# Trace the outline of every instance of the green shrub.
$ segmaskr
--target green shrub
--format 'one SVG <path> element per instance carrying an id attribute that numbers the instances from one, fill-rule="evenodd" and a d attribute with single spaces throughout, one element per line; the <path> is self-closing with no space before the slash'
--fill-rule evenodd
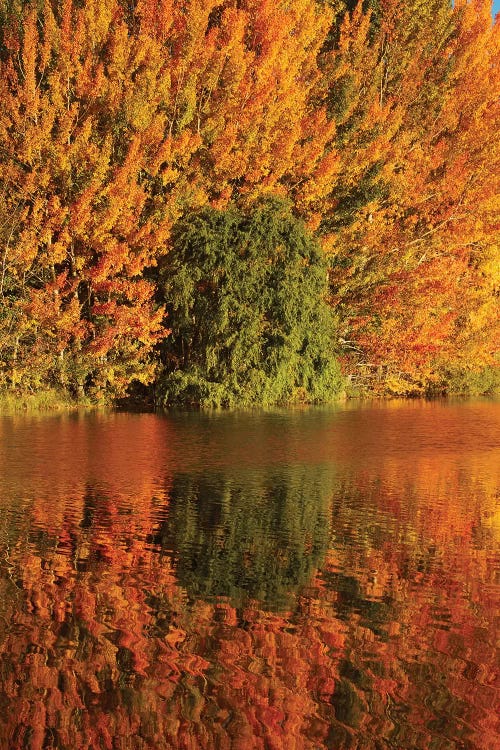
<path id="1" fill-rule="evenodd" d="M 464 368 L 466 367 L 451 369 L 444 374 L 444 381 L 443 390 L 451 394 L 460 394 L 472 396 L 494 394 L 500 392 L 500 367 L 489 366 L 479 370 L 475 370 Z"/>
<path id="2" fill-rule="evenodd" d="M 334 354 L 334 319 L 327 301 L 327 267 L 322 252 L 301 221 L 294 217 L 288 204 L 276 198 L 258 202 L 248 214 L 232 208 L 225 211 L 206 209 L 189 215 L 177 225 L 173 234 L 173 247 L 159 270 L 159 287 L 169 312 L 168 324 L 172 331 L 161 352 L 164 369 L 157 385 L 157 399 L 160 405 L 199 405 L 207 407 L 285 404 L 299 401 L 315 403 L 333 401 L 343 385 L 340 370 Z"/>

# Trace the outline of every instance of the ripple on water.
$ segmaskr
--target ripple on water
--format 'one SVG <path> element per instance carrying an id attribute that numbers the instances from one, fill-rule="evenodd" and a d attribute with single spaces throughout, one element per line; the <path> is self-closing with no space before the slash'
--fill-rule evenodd
<path id="1" fill-rule="evenodd" d="M 0 747 L 94 748 L 103 747 L 161 750 L 174 747 L 305 750 L 359 749 L 491 750 L 498 740 L 499 678 L 497 646 L 499 587 L 498 473 L 500 464 L 499 405 L 491 402 L 454 403 L 437 401 L 231 414 L 146 415 L 104 414 L 0 420 L 0 699 L 4 720 L 0 725 Z"/>

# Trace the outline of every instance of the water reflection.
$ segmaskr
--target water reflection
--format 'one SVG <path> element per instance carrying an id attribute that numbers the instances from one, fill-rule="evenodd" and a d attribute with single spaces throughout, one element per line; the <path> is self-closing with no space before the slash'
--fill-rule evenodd
<path id="1" fill-rule="evenodd" d="M 309 581 L 323 562 L 329 545 L 329 526 L 328 511 L 332 485 L 331 472 L 320 467 L 296 466 L 286 470 L 270 469 L 266 474 L 241 471 L 236 474 L 217 472 L 175 475 L 170 489 L 168 511 L 153 541 L 175 557 L 175 567 L 179 582 L 193 598 L 227 597 L 234 604 L 241 604 L 249 598 L 257 599 L 261 605 L 279 611 L 289 605 L 291 597 Z"/>
<path id="2" fill-rule="evenodd" d="M 237 749 L 308 750 L 400 748 L 485 750 L 496 746 L 499 700 L 495 618 L 498 611 L 498 414 L 494 404 L 428 405 L 211 417 L 195 415 L 161 418 L 150 415 L 101 415 L 38 420 L 0 420 L 2 447 L 0 454 L 0 748 Z"/>

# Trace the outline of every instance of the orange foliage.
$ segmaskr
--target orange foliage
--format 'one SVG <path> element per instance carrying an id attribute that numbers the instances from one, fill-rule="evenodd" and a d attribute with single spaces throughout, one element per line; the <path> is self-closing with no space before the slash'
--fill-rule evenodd
<path id="1" fill-rule="evenodd" d="M 382 366 L 385 385 L 394 392 L 421 391 L 440 384 L 447 367 L 477 370 L 496 363 L 498 268 L 498 64 L 499 24 L 490 22 L 490 2 L 401 2 L 390 0 L 356 5 L 350 14 L 341 3 L 318 3 L 313 0 L 228 0 L 221 4 L 213 0 L 141 0 L 133 6 L 120 0 L 0 3 L 0 301 L 3 386 L 33 388 L 50 382 L 78 393 L 123 395 L 132 380 L 150 381 L 154 377 L 153 346 L 168 333 L 148 272 L 168 250 L 171 226 L 186 212 L 209 203 L 220 208 L 271 193 L 287 196 L 320 238 L 332 261 L 332 300 L 339 321 L 338 346 L 351 375 Z"/>
<path id="2" fill-rule="evenodd" d="M 371 45 L 366 41 L 371 30 L 359 7 L 342 25 L 339 42 L 325 71 L 331 90 L 339 92 L 332 105 L 340 121 L 342 170 L 338 193 L 333 189 L 331 209 L 324 222 L 328 235 L 326 244 L 333 257 L 333 302 L 340 307 L 346 351 L 353 351 L 352 368 L 384 368 L 384 385 L 396 393 L 424 390 L 442 380 L 442 366 L 462 366 L 472 370 L 496 363 L 498 328 L 495 299 L 498 288 L 498 246 L 495 238 L 498 228 L 497 184 L 499 167 L 498 139 L 493 135 L 498 128 L 498 22 L 492 26 L 489 2 L 450 5 L 446 2 L 403 4 L 389 0 L 382 3 L 380 26 Z"/>

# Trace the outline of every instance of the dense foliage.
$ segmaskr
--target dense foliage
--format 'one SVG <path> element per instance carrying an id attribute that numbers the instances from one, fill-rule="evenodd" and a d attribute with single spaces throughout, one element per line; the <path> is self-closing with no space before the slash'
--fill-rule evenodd
<path id="1" fill-rule="evenodd" d="M 209 406 L 261 405 L 299 401 L 331 401 L 338 393 L 342 380 L 333 352 L 333 316 L 327 302 L 327 268 L 320 248 L 305 231 L 302 223 L 293 218 L 286 203 L 268 200 L 252 208 L 249 217 L 234 210 L 219 211 L 209 208 L 198 214 L 190 214 L 174 229 L 171 249 L 160 270 L 161 287 L 168 307 L 168 323 L 172 333 L 163 345 L 166 371 L 159 381 L 159 399 L 167 405 L 191 403 Z"/>
<path id="2" fill-rule="evenodd" d="M 0 389 L 27 392 L 51 386 L 97 399 L 124 395 L 132 382 L 154 382 L 163 341 L 169 334 L 151 271 L 173 248 L 172 228 L 205 208 L 223 211 L 246 213 L 262 196 L 287 198 L 330 260 L 331 303 L 335 311 L 334 344 L 323 356 L 328 360 L 339 350 L 344 371 L 354 385 L 402 394 L 432 390 L 493 388 L 497 377 L 498 303 L 499 43 L 499 23 L 491 21 L 491 4 L 488 0 L 373 1 L 259 0 L 141 0 L 133 5 L 123 0 L 0 0 Z M 174 288 L 176 280 L 162 278 L 162 289 Z"/>

